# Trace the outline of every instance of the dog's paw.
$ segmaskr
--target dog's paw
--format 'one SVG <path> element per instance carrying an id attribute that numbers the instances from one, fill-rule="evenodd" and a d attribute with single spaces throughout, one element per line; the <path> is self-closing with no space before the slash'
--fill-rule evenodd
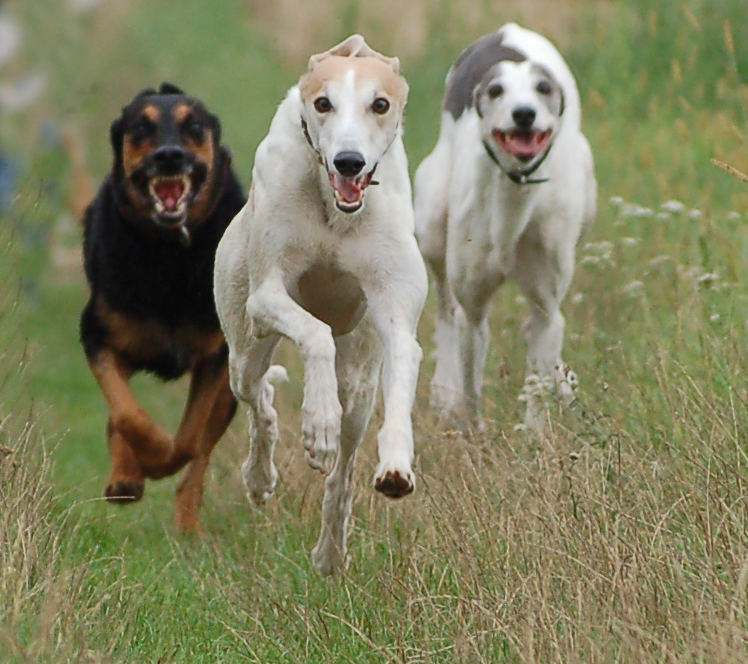
<path id="1" fill-rule="evenodd" d="M 393 499 L 403 497 L 413 492 L 415 488 L 415 476 L 410 468 L 402 468 L 386 467 L 381 463 L 375 475 L 374 484 L 374 488 L 386 496 Z"/>
<path id="2" fill-rule="evenodd" d="M 104 494 L 107 500 L 111 502 L 124 505 L 132 503 L 141 499 L 144 493 L 144 480 L 141 478 L 134 477 L 130 478 L 124 478 L 110 479 L 109 483 L 105 486 Z"/>
<path id="3" fill-rule="evenodd" d="M 575 393 L 578 387 L 578 378 L 575 372 L 566 363 L 560 363 L 555 368 L 555 373 L 554 377 L 556 385 L 557 394 L 560 402 L 563 407 L 568 407 L 575 398 Z"/>
<path id="4" fill-rule="evenodd" d="M 311 467 L 320 471 L 325 474 L 329 474 L 334 466 L 338 455 L 341 426 L 342 408 L 336 395 L 324 400 L 315 397 L 310 405 L 306 398 L 303 410 L 302 436 L 306 461 Z"/>
<path id="5" fill-rule="evenodd" d="M 273 497 L 277 483 L 278 475 L 275 465 L 271 463 L 270 467 L 266 470 L 262 468 L 259 464 L 252 466 L 249 461 L 245 461 L 241 466 L 242 475 L 247 492 L 248 499 L 255 505 L 260 506 L 264 504 Z"/>

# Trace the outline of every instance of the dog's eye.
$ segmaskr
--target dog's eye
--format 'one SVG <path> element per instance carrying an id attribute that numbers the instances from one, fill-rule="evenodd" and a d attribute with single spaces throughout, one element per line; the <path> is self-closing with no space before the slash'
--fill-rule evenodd
<path id="1" fill-rule="evenodd" d="M 313 104 L 315 109 L 319 113 L 327 113 L 332 110 L 332 105 L 328 97 L 322 96 L 314 100 Z"/>
<path id="2" fill-rule="evenodd" d="M 487 88 L 487 93 L 490 98 L 495 99 L 499 97 L 504 94 L 504 89 L 502 85 L 498 84 L 493 84 Z"/>
<path id="3" fill-rule="evenodd" d="M 390 104 L 388 100 L 384 98 L 380 97 L 374 100 L 371 106 L 374 113 L 382 115 L 386 113 L 390 109 Z"/>
<path id="4" fill-rule="evenodd" d="M 184 130 L 188 137 L 196 141 L 202 140 L 203 136 L 203 127 L 201 123 L 195 120 L 191 120 L 184 126 Z"/>
<path id="5" fill-rule="evenodd" d="M 552 91 L 552 87 L 549 81 L 545 80 L 538 81 L 536 88 L 537 92 L 544 95 L 549 95 Z"/>
<path id="6" fill-rule="evenodd" d="M 152 122 L 147 117 L 141 117 L 134 123 L 129 132 L 132 141 L 137 145 L 138 145 L 144 141 L 153 134 L 155 128 Z"/>

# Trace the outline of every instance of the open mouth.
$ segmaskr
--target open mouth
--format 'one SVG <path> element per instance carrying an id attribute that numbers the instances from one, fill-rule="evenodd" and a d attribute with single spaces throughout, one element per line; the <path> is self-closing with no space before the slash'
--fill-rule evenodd
<path id="1" fill-rule="evenodd" d="M 328 171 L 329 180 L 334 192 L 336 205 L 342 212 L 351 213 L 357 211 L 362 207 L 365 189 L 371 184 L 374 170 L 357 177 L 347 177 L 342 175 L 336 171 Z"/>
<path id="2" fill-rule="evenodd" d="M 522 161 L 528 161 L 544 151 L 547 148 L 551 138 L 551 129 L 542 131 L 518 129 L 509 131 L 502 131 L 495 129 L 492 133 L 495 140 L 502 149 Z"/>
<path id="3" fill-rule="evenodd" d="M 160 221 L 168 223 L 181 223 L 186 217 L 188 202 L 192 188 L 192 180 L 187 174 L 168 176 L 155 176 L 148 181 L 148 189 L 155 212 Z"/>

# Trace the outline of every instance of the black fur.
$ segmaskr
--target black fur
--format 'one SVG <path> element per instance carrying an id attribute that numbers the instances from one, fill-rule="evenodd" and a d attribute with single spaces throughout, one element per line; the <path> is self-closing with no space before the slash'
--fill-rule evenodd
<path id="1" fill-rule="evenodd" d="M 113 322 L 101 314 L 101 302 L 105 303 L 106 309 L 135 322 L 155 322 L 165 330 L 169 341 L 161 343 L 146 356 L 135 354 L 126 349 L 116 349 L 133 371 L 148 370 L 166 380 L 176 378 L 189 370 L 195 351 L 178 342 L 176 333 L 186 327 L 209 334 L 220 330 L 213 298 L 213 270 L 215 249 L 225 229 L 247 200 L 231 168 L 229 151 L 220 145 L 220 126 L 217 118 L 206 111 L 200 103 L 185 96 L 180 89 L 163 83 L 159 91 L 145 90 L 135 97 L 111 127 L 114 167 L 85 213 L 84 224 L 84 266 L 92 294 L 81 316 L 80 333 L 86 355 L 91 359 L 111 342 Z M 147 216 L 133 212 L 136 208 L 128 197 L 127 181 L 123 169 L 123 135 L 127 133 L 131 117 L 145 101 L 168 108 L 174 96 L 188 101 L 205 114 L 213 134 L 215 162 L 212 169 L 217 179 L 208 215 L 191 223 L 189 243 L 174 229 L 161 227 Z M 160 147 L 156 136 L 154 148 Z"/>

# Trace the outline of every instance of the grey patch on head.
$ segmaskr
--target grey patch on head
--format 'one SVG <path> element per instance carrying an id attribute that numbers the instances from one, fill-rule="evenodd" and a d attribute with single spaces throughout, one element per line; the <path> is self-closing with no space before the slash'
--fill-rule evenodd
<path id="1" fill-rule="evenodd" d="M 443 106 L 452 115 L 455 120 L 459 118 L 465 110 L 473 105 L 473 95 L 475 87 L 480 83 L 487 71 L 499 62 L 504 61 L 522 62 L 527 59 L 525 55 L 516 49 L 502 45 L 503 35 L 499 32 L 483 36 L 462 52 L 449 73 Z"/>

